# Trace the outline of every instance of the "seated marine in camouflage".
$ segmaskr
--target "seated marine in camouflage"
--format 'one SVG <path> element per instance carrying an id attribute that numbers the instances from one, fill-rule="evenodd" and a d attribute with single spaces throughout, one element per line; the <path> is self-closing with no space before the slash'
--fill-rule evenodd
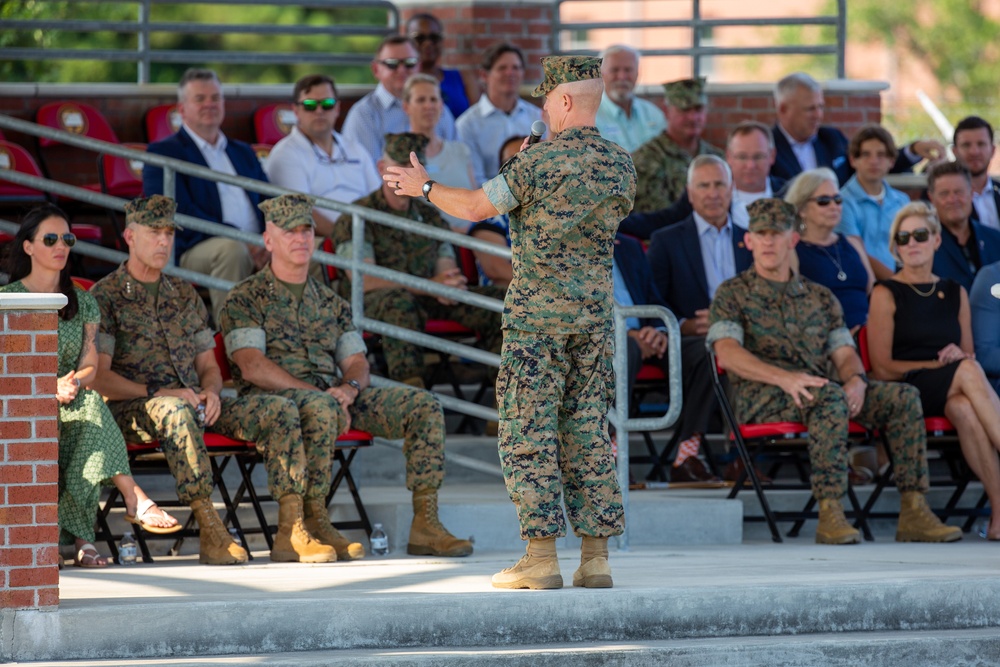
<path id="1" fill-rule="evenodd" d="M 231 538 L 212 503 L 213 475 L 203 436 L 205 431 L 254 442 L 264 457 L 270 494 L 280 502 L 279 525 L 270 556 L 272 561 L 317 563 L 337 560 L 335 551 L 314 539 L 303 523 L 303 494 L 307 487 L 308 449 L 304 451 L 298 414 L 292 402 L 273 395 L 221 399 L 222 377 L 213 352 L 215 345 L 206 307 L 190 284 L 162 273 L 173 249 L 175 201 L 159 194 L 127 203 L 124 239 L 129 248 L 129 259 L 91 289 L 102 313 L 97 343 L 99 372 L 93 387 L 108 399 L 108 406 L 128 442 L 158 440 L 177 485 L 178 498 L 190 505 L 200 528 L 200 563 L 215 565 L 245 563 L 248 553 Z"/>
<path id="2" fill-rule="evenodd" d="M 330 525 L 325 499 L 331 484 L 331 465 L 335 438 L 353 426 L 378 436 L 404 440 L 407 488 L 412 491 L 414 517 L 406 550 L 412 555 L 461 556 L 472 554 L 472 543 L 453 537 L 438 520 L 437 494 L 444 477 L 444 421 L 442 407 L 428 391 L 407 387 L 371 388 L 365 343 L 353 325 L 349 305 L 321 282 L 309 276 L 309 262 L 314 249 L 313 200 L 303 194 L 278 196 L 259 205 L 266 218 L 265 245 L 272 254 L 270 265 L 231 289 L 220 316 L 227 351 L 234 363 L 233 376 L 241 397 L 281 396 L 296 406 L 306 450 L 310 455 L 305 494 L 306 526 L 323 543 L 336 548 L 339 559 L 361 558 L 365 552 L 360 544 L 350 542 Z"/>
<path id="3" fill-rule="evenodd" d="M 749 204 L 749 230 L 743 239 L 753 255 L 753 266 L 720 285 L 711 304 L 706 344 L 714 348 L 719 364 L 731 373 L 736 400 L 735 412 L 746 423 L 786 421 L 802 422 L 808 427 L 812 491 L 819 504 L 818 544 L 850 544 L 859 542 L 859 533 L 845 519 L 841 499 L 847 490 L 848 468 L 846 449 L 849 419 L 885 435 L 895 463 L 895 480 L 902 500 L 895 540 L 907 542 L 948 542 L 961 539 L 961 529 L 943 524 L 929 509 L 924 496 L 928 488 L 926 437 L 919 394 L 912 385 L 868 380 L 836 297 L 825 287 L 803 278 L 791 270 L 790 256 L 798 240 L 796 208 L 782 200 L 767 198 Z M 831 362 L 837 377 L 827 376 Z"/>
<path id="4" fill-rule="evenodd" d="M 667 129 L 634 151 L 632 157 L 637 177 L 637 187 L 633 211 L 638 212 L 650 212 L 669 207 L 681 197 L 686 184 L 687 168 L 695 156 L 709 154 L 722 157 L 725 152 L 701 139 L 707 119 L 707 97 L 705 92 L 706 78 L 700 77 L 696 79 L 684 79 L 664 84 L 666 109 Z"/>
<path id="5" fill-rule="evenodd" d="M 422 332 L 428 319 L 446 319 L 456 321 L 474 330 L 479 336 L 485 349 L 499 354 L 502 338 L 500 314 L 438 297 L 373 276 L 364 276 L 364 307 L 366 316 L 402 327 Z M 365 262 L 466 290 L 467 280 L 457 263 L 455 250 L 451 244 L 371 222 L 365 222 Z M 384 181 L 380 188 L 353 204 L 451 230 L 437 209 L 423 202 L 398 194 Z M 423 348 L 389 337 L 383 337 L 383 346 L 390 378 L 422 388 L 425 369 Z M 410 133 L 386 135 L 384 154 L 377 164 L 380 174 L 385 174 L 387 166 L 409 165 L 411 150 L 422 161 L 428 140 L 426 136 Z M 351 216 L 340 216 L 335 227 L 333 237 L 339 255 L 351 256 Z M 505 288 L 495 286 L 469 287 L 472 291 L 503 300 Z M 352 275 L 346 271 L 347 278 L 341 280 L 341 295 L 348 299 Z"/>

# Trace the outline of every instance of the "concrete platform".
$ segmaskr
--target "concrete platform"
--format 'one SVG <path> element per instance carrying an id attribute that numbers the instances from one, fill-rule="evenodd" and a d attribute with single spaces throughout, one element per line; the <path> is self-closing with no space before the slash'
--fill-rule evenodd
<path id="1" fill-rule="evenodd" d="M 639 547 L 627 553 L 612 552 L 615 588 L 609 590 L 505 591 L 491 589 L 489 575 L 515 562 L 519 552 L 479 550 L 473 557 L 452 560 L 413 558 L 394 552 L 391 557 L 325 565 L 270 564 L 263 552 L 250 566 L 206 568 L 189 557 L 160 559 L 156 564 L 96 571 L 69 568 L 61 573 L 61 608 L 54 612 L 2 612 L 0 661 L 112 661 L 98 664 L 143 664 L 135 659 L 159 657 L 144 664 L 247 664 L 299 664 L 468 664 L 473 654 L 485 664 L 734 664 L 995 664 L 1000 658 L 1000 547 L 970 537 L 950 545 L 875 543 L 841 547 L 813 545 L 804 539 L 783 544 L 753 543 L 731 546 Z M 576 550 L 561 550 L 563 577 L 569 580 L 576 565 Z M 524 654 L 527 646 L 539 646 L 548 658 Z"/>

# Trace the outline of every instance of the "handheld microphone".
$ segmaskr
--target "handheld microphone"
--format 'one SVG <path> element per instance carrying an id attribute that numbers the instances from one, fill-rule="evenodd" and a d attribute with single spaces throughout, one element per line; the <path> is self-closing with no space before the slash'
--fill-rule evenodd
<path id="1" fill-rule="evenodd" d="M 528 140 L 528 144 L 531 145 L 537 143 L 545 133 L 547 129 L 545 123 L 540 120 L 537 120 L 532 123 Z"/>

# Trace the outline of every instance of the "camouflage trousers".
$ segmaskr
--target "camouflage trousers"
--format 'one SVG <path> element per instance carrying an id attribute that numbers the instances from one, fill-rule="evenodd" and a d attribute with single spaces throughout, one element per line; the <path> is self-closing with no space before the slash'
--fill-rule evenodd
<path id="1" fill-rule="evenodd" d="M 370 387 L 362 391 L 350 409 L 351 427 L 388 439 L 404 439 L 403 451 L 406 461 L 406 485 L 409 490 L 438 489 L 444 478 L 444 447 L 445 427 L 442 407 L 430 392 L 412 388 L 380 388 Z M 305 449 L 311 456 L 305 497 L 310 498 L 325 498 L 332 482 L 332 467 L 335 438 L 346 430 L 347 423 L 342 407 L 333 396 L 316 390 L 286 389 L 272 393 L 290 401 L 297 407 Z"/>
<path id="2" fill-rule="evenodd" d="M 498 354 L 502 341 L 501 314 L 465 304 L 445 305 L 438 302 L 435 297 L 414 295 L 406 289 L 375 289 L 364 295 L 365 315 L 397 326 L 423 332 L 427 319 L 445 319 L 455 321 L 473 330 L 479 335 L 483 348 Z M 398 381 L 425 376 L 424 348 L 390 337 L 383 337 L 383 348 L 387 363 L 389 377 Z M 505 288 L 493 286 L 471 287 L 471 291 L 502 300 L 505 294 Z"/>
<path id="3" fill-rule="evenodd" d="M 780 421 L 799 421 L 809 428 L 808 449 L 812 471 L 811 482 L 813 495 L 818 499 L 839 499 L 846 493 L 848 468 L 847 453 L 849 407 L 841 385 L 831 382 L 820 388 L 809 388 L 815 399 L 799 409 L 790 396 L 778 386 L 752 382 L 742 382 L 738 390 L 737 413 L 743 422 Z M 925 432 L 919 394 L 915 387 L 901 383 L 872 381 L 867 389 L 863 406 L 853 421 L 870 429 L 876 429 L 885 435 L 893 459 L 896 484 L 900 491 L 926 491 L 929 487 Z"/>
<path id="4" fill-rule="evenodd" d="M 612 364 L 614 345 L 613 334 L 543 334 L 507 329 L 505 334 L 497 383 L 497 401 L 500 418 L 498 446 L 507 490 L 517 509 L 522 539 L 564 536 L 566 529 L 561 499 L 565 501 L 566 515 L 577 536 L 606 537 L 621 534 L 624 526 L 622 499 L 607 429 L 607 416 L 614 394 L 614 375 Z"/>
<path id="5" fill-rule="evenodd" d="M 310 456 L 303 448 L 298 414 L 292 402 L 277 396 L 261 395 L 221 399 L 221 415 L 215 423 L 206 429 L 199 427 L 195 410 L 183 399 L 168 396 L 108 402 L 108 406 L 128 442 L 159 441 L 171 472 L 176 481 L 177 495 L 182 502 L 189 504 L 194 500 L 210 496 L 214 486 L 211 466 L 202 435 L 206 431 L 253 442 L 264 458 L 269 490 L 273 497 L 279 498 L 289 493 L 304 494 L 306 474 Z"/>

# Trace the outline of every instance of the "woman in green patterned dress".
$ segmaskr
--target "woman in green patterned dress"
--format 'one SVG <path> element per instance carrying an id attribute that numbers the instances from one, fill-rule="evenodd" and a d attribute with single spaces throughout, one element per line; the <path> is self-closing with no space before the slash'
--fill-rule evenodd
<path id="1" fill-rule="evenodd" d="M 59 403 L 59 505 L 60 544 L 75 544 L 75 566 L 96 568 L 107 567 L 109 560 L 100 556 L 94 544 L 95 522 L 102 486 L 113 484 L 122 492 L 126 506 L 126 520 L 153 532 L 173 532 L 182 528 L 176 520 L 158 508 L 139 487 L 130 474 L 124 439 L 100 394 L 87 388 L 96 375 L 97 359 L 95 340 L 100 316 L 96 302 L 90 294 L 74 285 L 67 267 L 70 249 L 75 242 L 65 215 L 58 207 L 46 205 L 28 212 L 15 238 L 9 245 L 6 268 L 12 282 L 1 291 L 19 293 L 63 293 L 69 301 L 61 310 L 58 326 L 58 371 L 56 397 Z"/>

